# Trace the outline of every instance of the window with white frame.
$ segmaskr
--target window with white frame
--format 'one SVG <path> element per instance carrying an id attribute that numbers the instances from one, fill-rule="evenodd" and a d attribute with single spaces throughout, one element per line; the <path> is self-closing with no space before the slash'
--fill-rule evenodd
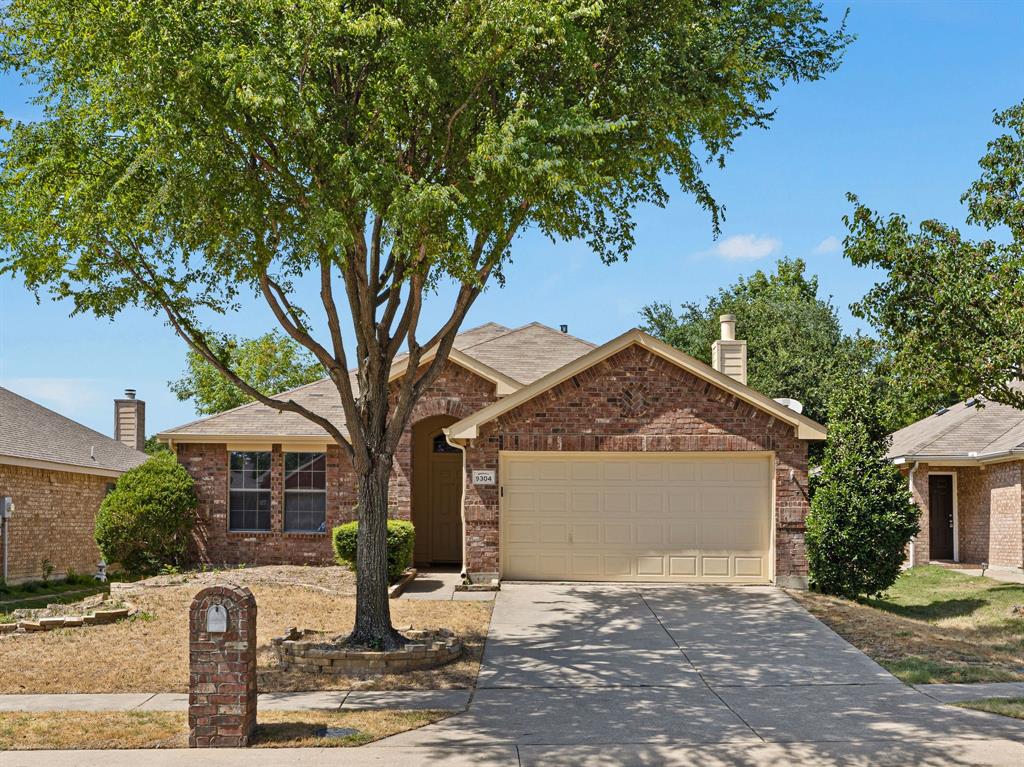
<path id="1" fill-rule="evenodd" d="M 233 531 L 269 531 L 271 527 L 271 455 L 270 451 L 248 452 L 235 451 L 230 453 L 229 468 L 229 529 Z"/>
<path id="2" fill-rule="evenodd" d="M 321 452 L 289 452 L 284 455 L 285 468 L 284 475 L 284 531 L 301 532 L 326 532 L 326 485 L 325 454 Z"/>

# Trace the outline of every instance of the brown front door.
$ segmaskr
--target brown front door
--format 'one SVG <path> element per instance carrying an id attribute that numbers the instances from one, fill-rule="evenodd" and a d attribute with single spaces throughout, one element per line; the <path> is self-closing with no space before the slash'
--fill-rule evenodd
<path id="1" fill-rule="evenodd" d="M 934 560 L 952 560 L 954 556 L 953 481 L 952 475 L 929 475 L 929 557 Z"/>
<path id="2" fill-rule="evenodd" d="M 462 452 L 447 444 L 442 429 L 458 420 L 449 416 L 434 416 L 415 424 L 413 428 L 412 519 L 416 529 L 415 561 L 419 564 L 462 564 L 462 551 L 461 496 L 462 492 Z"/>

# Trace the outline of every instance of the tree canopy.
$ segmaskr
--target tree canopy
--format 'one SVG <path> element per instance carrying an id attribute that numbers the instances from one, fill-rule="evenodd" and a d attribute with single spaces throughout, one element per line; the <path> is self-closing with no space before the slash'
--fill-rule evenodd
<path id="1" fill-rule="evenodd" d="M 311 354 L 293 340 L 275 330 L 256 338 L 244 339 L 226 333 L 210 342 L 211 348 L 222 362 L 264 395 L 274 395 L 323 378 L 324 370 Z M 181 377 L 168 384 L 179 400 L 194 400 L 197 414 L 206 415 L 218 413 L 251 402 L 255 399 L 230 382 L 198 352 L 189 349 L 186 358 L 186 370 Z"/>
<path id="2" fill-rule="evenodd" d="M 12 125 L 0 148 L 0 271 L 20 274 L 29 288 L 72 299 L 76 311 L 111 317 L 130 304 L 161 313 L 190 346 L 242 391 L 276 410 L 295 412 L 320 426 L 339 444 L 357 471 L 360 512 L 355 641 L 391 645 L 401 641 L 390 626 L 384 569 L 388 482 L 395 449 L 417 400 L 439 375 L 465 314 L 490 279 L 504 280 L 512 238 L 529 226 L 553 238 L 584 239 L 604 262 L 626 257 L 633 243 L 633 208 L 644 203 L 662 205 L 670 181 L 706 209 L 717 226 L 719 207 L 701 174 L 706 161 L 721 160 L 745 130 L 771 123 L 770 97 L 786 82 L 818 79 L 836 68 L 849 38 L 843 27 L 831 30 L 819 5 L 809 0 L 740 0 L 736 2 L 617 0 L 335 2 L 331 0 L 235 0 L 68 3 L 64 0 L 10 0 L 0 23 L 0 63 L 37 85 L 42 119 Z M 252 296 L 266 303 L 283 330 L 315 357 L 338 390 L 348 430 L 291 399 L 271 399 L 217 357 L 208 325 Z M 446 281 L 456 285 L 451 311 L 436 329 L 419 326 L 424 299 Z M 405 348 L 410 372 L 392 387 L 389 377 L 394 356 Z M 297 289 L 304 279 L 316 285 L 311 301 Z M 356 340 L 346 345 L 343 321 Z"/>
<path id="3" fill-rule="evenodd" d="M 748 384 L 770 397 L 793 397 L 803 402 L 805 415 L 823 423 L 827 420 L 829 402 L 848 376 L 860 374 L 873 364 L 875 349 L 871 339 L 844 334 L 835 306 L 829 300 L 818 296 L 818 277 L 806 273 L 804 260 L 780 259 L 771 274 L 758 269 L 749 279 L 743 277 L 702 302 L 685 302 L 677 315 L 666 303 L 652 303 L 642 309 L 644 328 L 660 339 L 710 365 L 712 342 L 720 337 L 720 315 L 730 313 L 737 317 L 737 337 L 748 340 Z"/>
<path id="4" fill-rule="evenodd" d="M 967 223 L 989 230 L 993 236 L 974 240 L 954 226 L 935 220 L 925 220 L 916 228 L 901 214 L 879 215 L 850 194 L 854 209 L 847 219 L 846 255 L 855 265 L 881 268 L 886 275 L 854 308 L 855 313 L 871 322 L 892 357 L 892 372 L 916 402 L 942 404 L 951 396 L 962 398 L 980 393 L 992 400 L 1024 408 L 1024 395 L 1008 384 L 1024 376 L 1024 103 L 995 115 L 995 123 L 1006 131 L 988 144 L 987 152 L 980 161 L 981 175 L 961 198 L 968 210 Z"/>

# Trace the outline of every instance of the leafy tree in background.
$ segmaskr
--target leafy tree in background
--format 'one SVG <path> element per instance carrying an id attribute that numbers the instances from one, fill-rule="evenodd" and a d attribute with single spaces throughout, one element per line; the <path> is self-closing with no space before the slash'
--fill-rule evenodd
<path id="1" fill-rule="evenodd" d="M 851 376 L 830 402 L 828 436 L 807 519 L 805 538 L 811 582 L 814 588 L 825 593 L 851 598 L 876 595 L 891 586 L 899 575 L 909 541 L 918 531 L 919 510 L 912 500 L 906 480 L 886 456 L 890 443 L 888 424 L 876 405 L 879 396 L 869 376 Z"/>
<path id="2" fill-rule="evenodd" d="M 324 378 L 324 369 L 308 351 L 292 339 L 275 330 L 255 339 L 242 339 L 228 334 L 208 341 L 210 348 L 224 365 L 265 395 L 271 396 Z M 193 399 L 197 414 L 206 415 L 218 413 L 254 401 L 255 397 L 242 390 L 227 378 L 198 351 L 189 349 L 186 360 L 187 369 L 182 377 L 167 384 L 181 401 Z"/>
<path id="3" fill-rule="evenodd" d="M 29 288 L 73 300 L 75 310 L 112 318 L 129 305 L 163 314 L 174 331 L 235 386 L 268 407 L 301 415 L 325 430 L 352 462 L 357 478 L 359 517 L 356 613 L 351 642 L 392 648 L 406 641 L 390 624 L 385 551 L 388 487 L 394 453 L 416 401 L 440 373 L 465 314 L 490 280 L 504 281 L 510 243 L 527 226 L 554 238 L 585 240 L 605 263 L 627 256 L 633 244 L 634 206 L 665 203 L 668 179 L 696 199 L 717 225 L 719 209 L 701 175 L 705 162 L 722 159 L 746 128 L 768 126 L 774 114 L 768 101 L 782 83 L 822 77 L 836 68 L 849 36 L 829 29 L 820 6 L 810 0 L 669 0 L 656 8 L 641 0 L 353 3 L 318 0 L 234 0 L 71 3 L 61 0 L 10 0 L 0 22 L 0 62 L 38 86 L 42 118 L 13 126 L 0 143 L 0 272 L 21 274 Z M 265 303 L 288 336 L 312 353 L 338 390 L 348 430 L 291 399 L 271 399 L 218 355 L 210 322 L 254 298 Z M 451 307 L 433 329 L 420 326 L 424 300 L 443 285 L 454 285 Z M 390 385 L 391 362 L 405 348 L 410 374 Z M 295 287 L 303 281 L 317 285 L 312 298 Z"/>
<path id="4" fill-rule="evenodd" d="M 144 446 L 144 452 L 152 456 L 162 453 L 170 453 L 171 451 L 167 444 L 159 441 L 156 435 L 152 435 L 146 438 Z"/>
<path id="5" fill-rule="evenodd" d="M 988 151 L 980 162 L 982 174 L 962 198 L 969 211 L 967 222 L 992 231 L 992 238 L 974 240 L 962 234 L 956 227 L 934 220 L 923 221 L 915 231 L 905 217 L 895 214 L 883 217 L 861 204 L 855 195 L 848 196 L 855 209 L 846 220 L 849 232 L 844 253 L 856 265 L 883 269 L 887 275 L 852 309 L 876 328 L 885 347 L 891 351 L 891 374 L 925 412 L 939 404 L 980 393 L 992 400 L 1024 408 L 1024 390 L 1010 385 L 1014 380 L 1024 378 L 1024 102 L 995 116 L 995 123 L 1006 131 L 988 145 Z"/>
<path id="6" fill-rule="evenodd" d="M 780 259 L 773 274 L 758 270 L 748 278 L 742 278 L 701 303 L 684 303 L 678 315 L 666 303 L 652 303 L 642 309 L 644 328 L 665 342 L 710 365 L 712 342 L 720 337 L 720 315 L 730 313 L 737 317 L 737 337 L 748 340 L 748 384 L 770 397 L 792 397 L 802 401 L 807 417 L 826 422 L 828 415 L 828 406 L 836 391 L 844 387 L 848 376 L 857 375 L 874 366 L 877 350 L 871 339 L 844 335 L 836 309 L 829 300 L 818 297 L 818 277 L 806 274 L 806 265 L 803 260 Z"/>

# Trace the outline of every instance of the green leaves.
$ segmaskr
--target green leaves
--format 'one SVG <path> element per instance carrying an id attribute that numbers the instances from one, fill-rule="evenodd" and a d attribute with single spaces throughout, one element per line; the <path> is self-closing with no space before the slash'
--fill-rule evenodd
<path id="1" fill-rule="evenodd" d="M 827 300 L 818 297 L 817 277 L 806 275 L 803 260 L 781 259 L 774 273 L 757 272 L 748 279 L 741 278 L 704 302 L 684 304 L 677 318 L 669 305 L 655 303 L 642 309 L 645 329 L 666 342 L 710 364 L 712 343 L 720 335 L 719 316 L 728 312 L 737 316 L 737 336 L 748 341 L 748 383 L 770 397 L 793 397 L 803 402 L 808 417 L 826 422 L 829 402 L 837 390 L 843 388 L 847 377 L 858 374 L 871 363 L 873 349 L 868 339 L 847 336 L 843 333 L 835 307 Z"/>
<path id="2" fill-rule="evenodd" d="M 844 389 L 836 393 L 829 409 L 829 431 L 819 477 L 815 480 L 810 512 L 807 518 L 805 540 L 812 584 L 822 592 L 851 598 L 876 595 L 891 586 L 899 575 L 908 542 L 918 531 L 919 510 L 912 502 L 906 480 L 886 456 L 889 444 L 888 427 L 879 409 L 871 380 L 863 376 L 851 378 Z"/>
<path id="3" fill-rule="evenodd" d="M 919 401 L 945 405 L 951 398 L 964 398 L 980 393 L 993 400 L 1024 408 L 1024 397 L 1008 384 L 1024 375 L 1024 133 L 1024 103 L 996 116 L 996 123 L 1010 130 L 990 143 L 988 153 L 981 159 L 982 175 L 962 198 L 969 210 L 968 221 L 998 231 L 994 239 L 971 240 L 956 228 L 935 220 L 925 220 L 916 229 L 901 215 L 880 216 L 849 195 L 854 211 L 845 219 L 850 232 L 845 253 L 855 265 L 881 268 L 887 275 L 853 308 L 855 313 L 871 322 L 893 354 L 893 370 Z"/>
<path id="4" fill-rule="evenodd" d="M 211 344 L 225 364 L 266 395 L 271 396 L 323 378 L 323 368 L 295 342 L 275 330 L 257 338 L 247 339 L 226 335 L 212 339 Z M 182 377 L 168 384 L 179 400 L 193 399 L 198 415 L 211 415 L 251 402 L 253 398 L 235 387 L 199 354 L 191 350 L 187 355 L 187 368 Z"/>

